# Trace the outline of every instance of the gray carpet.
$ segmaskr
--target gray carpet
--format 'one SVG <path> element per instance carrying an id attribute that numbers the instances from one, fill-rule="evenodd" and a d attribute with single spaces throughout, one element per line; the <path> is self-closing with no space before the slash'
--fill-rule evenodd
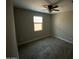
<path id="1" fill-rule="evenodd" d="M 22 59 L 73 59 L 73 45 L 62 40 L 55 38 L 50 37 L 36 41 L 30 43 L 19 47 L 19 58 Z"/>

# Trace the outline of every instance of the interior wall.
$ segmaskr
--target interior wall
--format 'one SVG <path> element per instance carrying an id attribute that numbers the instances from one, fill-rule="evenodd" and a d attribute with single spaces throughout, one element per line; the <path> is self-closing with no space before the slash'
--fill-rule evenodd
<path id="1" fill-rule="evenodd" d="M 66 12 L 65 12 L 53 15 L 52 18 L 52 36 L 54 36 L 58 38 L 62 39 L 71 43 L 73 42 L 73 11 L 68 11 Z"/>
<path id="2" fill-rule="evenodd" d="M 13 10 L 13 1 L 11 0 L 6 0 L 6 57 L 12 57 L 16 59 L 18 59 L 18 52 L 16 40 L 15 29 L 14 19 Z"/>
<path id="3" fill-rule="evenodd" d="M 50 23 L 51 21 L 50 22 L 51 18 L 50 14 L 46 14 L 42 13 L 29 10 L 22 9 L 20 8 L 16 8 L 15 6 L 14 11 L 15 19 L 16 31 L 17 39 L 18 43 L 19 43 L 32 40 L 35 38 L 37 38 L 51 33 L 50 27 Z M 43 31 L 35 32 L 34 31 L 33 17 L 34 16 L 42 16 L 43 18 Z"/>

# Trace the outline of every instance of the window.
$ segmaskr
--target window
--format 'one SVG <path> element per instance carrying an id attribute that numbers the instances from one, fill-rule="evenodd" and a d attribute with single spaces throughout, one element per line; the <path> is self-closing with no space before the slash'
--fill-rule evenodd
<path id="1" fill-rule="evenodd" d="M 34 31 L 39 31 L 43 30 L 43 18 L 40 16 L 35 16 L 33 17 L 34 27 Z"/>

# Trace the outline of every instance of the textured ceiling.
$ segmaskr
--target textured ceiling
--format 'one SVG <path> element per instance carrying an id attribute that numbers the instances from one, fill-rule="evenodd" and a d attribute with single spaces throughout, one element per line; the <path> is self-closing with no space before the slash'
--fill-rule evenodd
<path id="1" fill-rule="evenodd" d="M 14 0 L 14 6 L 21 8 L 28 9 L 36 11 L 45 13 L 49 13 L 47 9 L 42 6 L 42 5 L 46 5 L 49 4 L 50 2 L 45 2 L 48 0 L 44 1 L 46 0 Z M 54 3 L 58 1 L 58 3 L 55 3 L 60 7 L 56 8 L 60 10 L 61 11 L 54 11 L 51 13 L 58 13 L 68 11 L 73 10 L 73 5 L 72 0 L 50 0 L 51 2 L 52 3 Z"/>

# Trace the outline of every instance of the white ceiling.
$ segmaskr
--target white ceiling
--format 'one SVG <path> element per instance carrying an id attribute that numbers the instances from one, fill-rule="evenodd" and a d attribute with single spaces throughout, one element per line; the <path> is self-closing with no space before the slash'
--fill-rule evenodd
<path id="1" fill-rule="evenodd" d="M 44 0 L 14 0 L 14 6 L 21 8 L 28 9 L 40 12 L 49 13 L 47 9 L 42 6 L 42 5 L 46 5 L 50 3 L 48 3 Z M 58 13 L 68 11 L 73 10 L 73 5 L 72 0 L 63 0 L 60 2 L 56 4 L 60 7 L 56 8 L 60 10 L 61 11 L 54 11 L 51 13 Z M 59 0 L 49 0 L 53 3 L 57 2 L 55 1 L 61 1 Z"/>

